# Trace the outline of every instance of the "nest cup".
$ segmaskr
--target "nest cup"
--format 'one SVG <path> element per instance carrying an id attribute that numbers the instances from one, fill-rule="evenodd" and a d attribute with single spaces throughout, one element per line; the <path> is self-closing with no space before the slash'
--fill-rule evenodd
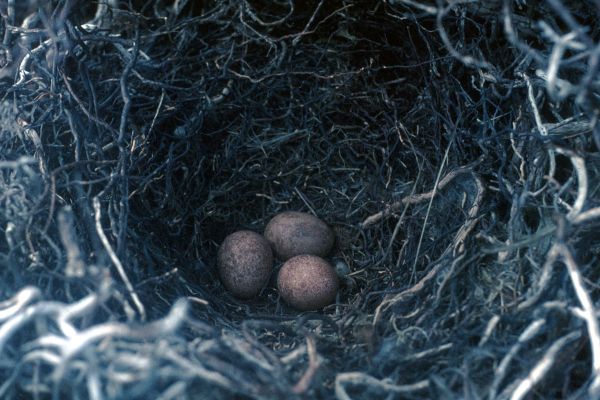
<path id="1" fill-rule="evenodd" d="M 600 187 L 597 64 L 600 26 L 597 1 L 561 0 L 545 2 L 505 1 L 168 1 L 35 2 L 1 1 L 3 39 L 0 51 L 0 365 L 0 398 L 190 398 L 239 399 L 506 398 L 599 398 L 598 258 L 598 192 Z M 311 314 L 280 306 L 277 289 L 254 276 L 261 298 L 255 301 L 225 295 L 216 266 L 222 241 L 238 227 L 260 233 L 270 217 L 284 210 L 304 210 L 336 224 L 336 257 L 348 266 L 336 305 Z M 282 245 L 276 257 L 290 262 L 300 255 Z M 310 246 L 331 246 L 328 234 Z"/>

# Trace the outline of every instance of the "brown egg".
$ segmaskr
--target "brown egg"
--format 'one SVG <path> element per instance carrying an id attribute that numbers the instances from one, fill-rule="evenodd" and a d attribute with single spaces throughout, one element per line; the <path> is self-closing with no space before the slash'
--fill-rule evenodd
<path id="1" fill-rule="evenodd" d="M 334 233 L 322 220 L 312 215 L 302 212 L 288 211 L 278 214 L 270 220 L 265 229 L 264 235 L 271 245 L 277 256 L 284 261 L 301 254 L 310 254 L 322 257 L 326 256 L 330 251 L 334 243 Z"/>
<path id="2" fill-rule="evenodd" d="M 338 288 L 338 279 L 334 268 L 326 261 L 319 257 L 311 255 L 299 255 L 288 260 L 280 269 L 277 280 L 277 284 L 280 295 L 286 303 L 295 308 L 306 311 L 320 309 L 334 302 Z"/>
<path id="3" fill-rule="evenodd" d="M 266 284 L 272 271 L 273 263 L 273 256 L 271 248 L 266 239 L 261 235 L 252 231 L 242 230 L 228 235 L 218 250 L 218 271 L 223 284 L 234 296 L 245 299 L 255 297 Z"/>

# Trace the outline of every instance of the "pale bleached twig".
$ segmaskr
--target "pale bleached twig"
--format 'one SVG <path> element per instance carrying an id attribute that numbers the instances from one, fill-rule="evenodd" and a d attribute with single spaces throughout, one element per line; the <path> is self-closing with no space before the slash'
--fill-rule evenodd
<path id="1" fill-rule="evenodd" d="M 369 386 L 374 387 L 382 391 L 394 393 L 407 393 L 424 390 L 429 387 L 429 380 L 422 380 L 412 384 L 402 385 L 393 384 L 385 380 L 379 380 L 367 374 L 359 372 L 348 372 L 337 374 L 335 381 L 335 393 L 338 400 L 351 400 L 351 399 L 346 390 L 346 385 Z"/>
<path id="2" fill-rule="evenodd" d="M 96 230 L 103 245 L 115 267 L 120 277 L 124 283 L 128 291 L 128 292 L 137 308 L 140 315 L 141 320 L 145 320 L 146 314 L 144 306 L 129 279 L 121 262 L 110 244 L 110 243 L 103 230 L 101 219 L 101 215 L 100 202 L 98 197 L 93 197 L 93 203 L 95 214 Z"/>
<path id="3" fill-rule="evenodd" d="M 523 400 L 547 374 L 555 363 L 559 353 L 569 343 L 579 338 L 581 335 L 579 331 L 575 331 L 564 336 L 555 341 L 548 349 L 544 355 L 536 364 L 527 376 L 517 386 L 513 392 L 510 399 L 513 400 Z"/>
<path id="4" fill-rule="evenodd" d="M 441 190 L 457 177 L 462 174 L 472 173 L 472 165 L 459 167 L 450 172 L 438 181 L 433 190 L 429 191 L 429 192 L 406 196 L 400 200 L 388 205 L 381 211 L 366 218 L 360 225 L 363 228 L 367 228 L 399 210 L 403 205 L 412 204 L 417 204 L 430 199 L 435 196 L 436 192 Z"/>

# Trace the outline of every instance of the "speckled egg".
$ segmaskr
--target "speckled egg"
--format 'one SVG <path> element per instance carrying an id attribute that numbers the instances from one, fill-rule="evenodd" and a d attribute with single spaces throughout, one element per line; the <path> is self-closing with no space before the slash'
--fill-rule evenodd
<path id="1" fill-rule="evenodd" d="M 320 309 L 334 302 L 338 288 L 338 278 L 334 269 L 327 261 L 317 256 L 311 255 L 299 255 L 290 259 L 284 263 L 279 272 L 277 279 L 277 285 L 281 298 L 289 305 L 299 310 L 307 311 Z"/>
<path id="2" fill-rule="evenodd" d="M 308 254 L 324 257 L 330 252 L 333 245 L 335 236 L 331 228 L 324 222 L 320 219 L 310 214 L 293 211 L 286 211 L 278 214 L 270 220 L 265 229 L 264 235 L 272 247 L 278 258 L 285 261 L 297 255 Z"/>
<path id="3" fill-rule="evenodd" d="M 219 249 L 217 260 L 219 276 L 226 289 L 235 296 L 244 299 L 255 297 L 267 283 L 273 268 L 273 256 L 271 247 L 263 236 L 255 232 L 243 230 L 232 233 L 226 237 Z"/>

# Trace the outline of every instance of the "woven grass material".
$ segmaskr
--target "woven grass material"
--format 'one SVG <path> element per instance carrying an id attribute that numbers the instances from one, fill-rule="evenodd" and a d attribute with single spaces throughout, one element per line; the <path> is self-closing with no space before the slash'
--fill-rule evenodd
<path id="1" fill-rule="evenodd" d="M 43 2 L 0 0 L 3 38 L 0 54 L 0 398 L 181 399 L 380 398 L 575 399 L 600 397 L 600 331 L 597 320 L 600 201 L 600 129 L 598 125 L 599 3 L 595 1 L 410 1 L 153 1 Z M 242 228 L 261 232 L 272 215 L 285 210 L 307 211 L 325 220 L 336 232 L 335 250 L 329 259 L 340 274 L 341 288 L 336 303 L 319 312 L 299 313 L 280 301 L 273 279 L 255 300 L 239 301 L 225 292 L 215 269 L 217 248 L 227 234 Z"/>

